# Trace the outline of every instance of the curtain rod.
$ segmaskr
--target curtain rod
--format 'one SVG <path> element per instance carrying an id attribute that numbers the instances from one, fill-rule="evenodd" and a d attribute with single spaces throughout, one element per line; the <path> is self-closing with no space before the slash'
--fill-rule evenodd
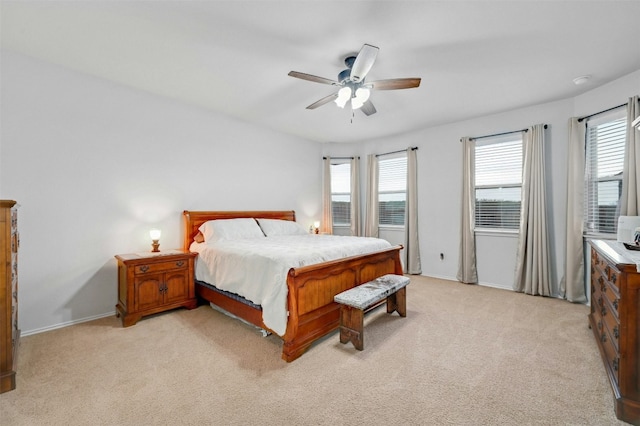
<path id="1" fill-rule="evenodd" d="M 627 103 L 625 103 L 620 105 L 601 111 L 585 116 L 578 118 L 578 122 L 582 122 L 584 120 L 592 117 L 598 115 L 614 110 L 627 105 Z"/>
<path id="2" fill-rule="evenodd" d="M 382 156 L 389 155 L 397 153 L 399 153 L 407 151 L 408 150 L 404 149 L 402 150 L 398 150 L 396 151 L 379 154 L 374 155 L 377 157 Z M 412 147 L 410 148 L 412 151 L 418 149 L 418 147 Z"/>
<path id="3" fill-rule="evenodd" d="M 329 157 L 332 159 L 340 160 L 344 160 L 348 159 L 350 160 L 354 159 L 354 157 Z M 323 160 L 326 160 L 327 158 L 326 156 L 322 156 Z M 360 159 L 359 155 L 358 157 L 355 157 L 355 158 Z"/>
<path id="4" fill-rule="evenodd" d="M 513 131 L 499 133 L 474 137 L 469 138 L 470 140 L 474 140 L 486 138 L 499 136 L 523 132 L 528 132 L 528 128 L 524 129 Z M 544 129 L 548 128 L 548 124 L 544 124 Z M 462 141 L 462 140 L 463 139 L 459 140 Z"/>

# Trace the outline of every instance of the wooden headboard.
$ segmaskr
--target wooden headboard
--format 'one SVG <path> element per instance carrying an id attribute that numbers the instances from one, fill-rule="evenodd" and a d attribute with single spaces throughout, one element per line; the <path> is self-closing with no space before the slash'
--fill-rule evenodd
<path id="1" fill-rule="evenodd" d="M 222 219 L 245 218 L 254 218 L 275 219 L 295 221 L 295 211 L 291 210 L 285 211 L 191 211 L 185 210 L 183 213 L 183 222 L 184 226 L 183 233 L 183 249 L 188 250 L 201 224 L 209 220 Z"/>

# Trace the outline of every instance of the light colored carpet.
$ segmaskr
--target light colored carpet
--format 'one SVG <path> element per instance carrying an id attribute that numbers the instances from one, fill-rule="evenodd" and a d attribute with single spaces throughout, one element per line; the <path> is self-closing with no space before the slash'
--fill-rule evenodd
<path id="1" fill-rule="evenodd" d="M 383 308 L 373 311 L 365 319 L 364 352 L 356 351 L 351 344 L 341 345 L 336 332 L 328 336 L 291 364 L 280 360 L 281 342 L 276 336 L 262 337 L 259 332 L 204 305 L 192 311 L 178 310 L 144 319 L 133 327 L 122 328 L 118 319 L 111 317 L 23 338 L 20 349 L 16 390 L 0 395 L 0 424 L 5 425 L 229 425 L 372 424 L 475 425 L 618 425 L 613 409 L 613 397 L 594 338 L 587 324 L 588 307 L 555 299 L 535 297 L 501 290 L 415 276 L 407 289 L 407 318 L 387 314 Z"/>

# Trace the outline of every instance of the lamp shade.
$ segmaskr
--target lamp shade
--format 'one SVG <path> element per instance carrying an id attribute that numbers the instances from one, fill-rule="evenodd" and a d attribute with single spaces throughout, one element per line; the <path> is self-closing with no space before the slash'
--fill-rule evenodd
<path id="1" fill-rule="evenodd" d="M 161 230 L 156 228 L 152 229 L 151 228 L 149 235 L 150 233 L 150 238 L 154 241 L 156 241 L 160 239 L 161 235 Z"/>

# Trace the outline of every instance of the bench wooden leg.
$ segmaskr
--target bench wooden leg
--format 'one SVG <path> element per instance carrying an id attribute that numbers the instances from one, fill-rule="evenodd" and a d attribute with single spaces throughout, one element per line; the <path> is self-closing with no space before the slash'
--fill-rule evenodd
<path id="1" fill-rule="evenodd" d="M 396 292 L 392 294 L 387 297 L 387 313 L 391 314 L 395 311 L 397 311 L 401 317 L 406 317 L 406 287 L 403 287 Z"/>
<path id="2" fill-rule="evenodd" d="M 344 305 L 342 304 L 340 312 L 340 342 L 344 344 L 351 341 L 356 349 L 362 351 L 364 346 L 363 341 L 363 326 L 364 312 L 359 309 Z"/>

